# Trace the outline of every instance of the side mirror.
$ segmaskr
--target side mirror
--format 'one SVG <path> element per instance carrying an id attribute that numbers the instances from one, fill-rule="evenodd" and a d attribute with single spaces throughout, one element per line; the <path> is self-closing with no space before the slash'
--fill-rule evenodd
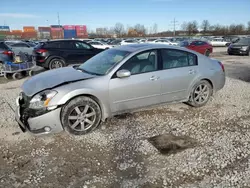
<path id="1" fill-rule="evenodd" d="M 194 47 L 196 46 L 192 44 L 191 46 L 190 44 L 190 47 Z"/>
<path id="2" fill-rule="evenodd" d="M 121 70 L 119 70 L 116 74 L 118 78 L 123 78 L 131 76 L 131 72 L 127 70 L 123 69 Z"/>

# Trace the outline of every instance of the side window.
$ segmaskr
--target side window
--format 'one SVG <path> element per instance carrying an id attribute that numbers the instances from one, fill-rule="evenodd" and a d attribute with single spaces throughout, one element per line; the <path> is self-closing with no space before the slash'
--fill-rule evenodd
<path id="1" fill-rule="evenodd" d="M 75 42 L 75 48 L 80 49 L 90 49 L 90 46 L 82 42 Z"/>
<path id="2" fill-rule="evenodd" d="M 45 46 L 47 48 L 60 48 L 60 45 L 59 44 L 61 43 L 57 42 L 49 42 L 51 43 L 46 43 Z"/>
<path id="3" fill-rule="evenodd" d="M 157 69 L 157 51 L 155 50 L 151 51 L 150 51 L 139 53 L 139 54 L 134 56 L 127 61 L 126 63 L 121 66 L 120 70 L 123 69 L 129 70 L 130 71 L 132 75 L 149 72 L 156 71 Z"/>
<path id="4" fill-rule="evenodd" d="M 5 45 L 5 44 L 0 42 L 0 49 L 4 49 L 5 50 L 9 48 Z"/>
<path id="5" fill-rule="evenodd" d="M 63 41 L 61 42 L 60 43 L 60 48 L 69 49 L 71 48 L 71 50 L 74 46 L 73 47 L 74 43 L 70 41 Z"/>
<path id="6" fill-rule="evenodd" d="M 11 46 L 16 47 L 28 47 L 28 45 L 23 43 L 16 43 L 18 44 L 14 44 Z"/>
<path id="7" fill-rule="evenodd" d="M 198 65 L 198 59 L 196 55 L 191 53 L 187 53 L 188 55 L 188 62 L 189 66 L 193 66 Z"/>
<path id="8" fill-rule="evenodd" d="M 167 69 L 176 68 L 184 67 L 197 65 L 197 56 L 194 54 L 189 53 L 184 51 L 178 50 L 172 50 L 168 49 L 170 50 L 163 50 L 161 51 L 162 53 L 163 69 Z"/>

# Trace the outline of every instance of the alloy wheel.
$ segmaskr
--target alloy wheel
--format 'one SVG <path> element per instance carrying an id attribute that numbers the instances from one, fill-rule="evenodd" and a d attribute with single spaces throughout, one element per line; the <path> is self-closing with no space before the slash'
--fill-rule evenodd
<path id="1" fill-rule="evenodd" d="M 209 89 L 207 85 L 205 84 L 199 84 L 201 85 L 197 86 L 194 92 L 194 101 L 199 104 L 203 104 L 204 103 L 208 100 L 209 94 Z"/>
<path id="2" fill-rule="evenodd" d="M 96 118 L 97 115 L 95 111 L 91 106 L 87 105 L 83 106 L 77 106 L 73 109 L 68 117 L 69 125 L 71 128 L 72 129 L 76 131 L 85 131 L 89 129 L 94 125 Z"/>
<path id="3" fill-rule="evenodd" d="M 63 65 L 61 61 L 59 60 L 54 60 L 51 64 L 51 69 L 55 69 L 63 67 Z"/>

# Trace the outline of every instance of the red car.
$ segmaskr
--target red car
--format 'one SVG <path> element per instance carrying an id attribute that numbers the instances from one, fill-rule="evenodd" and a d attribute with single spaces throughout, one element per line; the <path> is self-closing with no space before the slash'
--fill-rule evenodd
<path id="1" fill-rule="evenodd" d="M 180 46 L 185 47 L 191 50 L 198 52 L 207 56 L 209 56 L 209 54 L 213 52 L 213 48 L 212 45 L 205 41 L 201 41 L 195 40 L 197 41 L 190 41 L 192 42 L 186 41 L 181 42 Z"/>

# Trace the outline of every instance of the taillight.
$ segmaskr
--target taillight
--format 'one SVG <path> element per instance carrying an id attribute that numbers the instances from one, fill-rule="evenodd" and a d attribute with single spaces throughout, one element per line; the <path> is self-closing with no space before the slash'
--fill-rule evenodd
<path id="1" fill-rule="evenodd" d="M 13 55 L 13 52 L 11 51 L 4 51 L 1 53 L 9 56 Z"/>
<path id="2" fill-rule="evenodd" d="M 223 71 L 224 73 L 225 71 L 225 70 L 224 66 L 221 62 L 217 62 L 220 64 L 221 68 Z"/>
<path id="3" fill-rule="evenodd" d="M 48 51 L 45 49 L 39 49 L 35 51 L 38 53 L 43 53 Z"/>

